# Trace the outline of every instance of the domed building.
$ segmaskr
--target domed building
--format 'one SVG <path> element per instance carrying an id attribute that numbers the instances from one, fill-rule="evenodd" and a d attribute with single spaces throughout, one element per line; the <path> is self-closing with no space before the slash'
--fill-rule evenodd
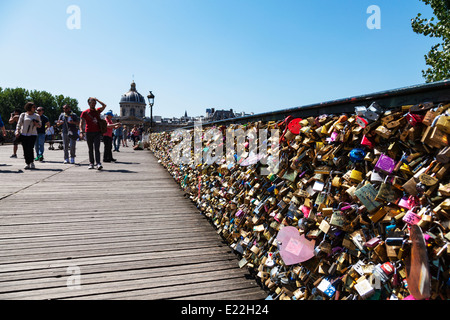
<path id="1" fill-rule="evenodd" d="M 124 125 L 125 125 L 130 132 L 134 125 L 138 127 L 143 126 L 145 131 L 150 125 L 150 118 L 145 118 L 146 110 L 146 103 L 145 99 L 136 89 L 136 85 L 134 81 L 131 83 L 131 87 L 129 91 L 121 96 L 120 103 L 120 116 L 113 119 L 114 121 L 118 120 Z"/>
<path id="2" fill-rule="evenodd" d="M 120 116 L 123 118 L 134 118 L 132 117 L 138 118 L 142 120 L 145 116 L 146 108 L 146 103 L 145 99 L 136 89 L 136 85 L 133 80 L 130 90 L 126 93 L 122 95 L 120 102 Z"/>

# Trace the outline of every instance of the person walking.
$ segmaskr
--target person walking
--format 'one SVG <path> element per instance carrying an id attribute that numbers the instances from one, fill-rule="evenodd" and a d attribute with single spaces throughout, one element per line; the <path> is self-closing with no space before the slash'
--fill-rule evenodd
<path id="1" fill-rule="evenodd" d="M 89 153 L 89 159 L 90 163 L 88 169 L 94 169 L 94 160 L 98 170 L 102 170 L 103 167 L 101 163 L 100 147 L 101 137 L 102 135 L 100 129 L 99 123 L 101 119 L 100 114 L 106 109 L 106 104 L 100 101 L 96 98 L 88 98 L 89 109 L 83 111 L 80 117 L 80 122 L 79 126 L 80 132 L 80 139 L 83 139 L 84 135 L 86 135 L 86 140 L 88 145 Z M 102 107 L 96 109 L 95 107 L 98 101 L 102 106 Z"/>
<path id="2" fill-rule="evenodd" d="M 9 124 L 14 125 L 13 131 L 14 130 L 15 132 L 17 125 L 17 123 L 19 119 L 21 112 L 20 110 L 16 109 L 11 115 L 9 120 Z M 14 136 L 13 145 L 13 154 L 9 157 L 12 158 L 17 158 L 17 153 L 19 142 L 20 144 L 19 139 Z"/>
<path id="3" fill-rule="evenodd" d="M 35 114 L 36 107 L 33 102 L 28 102 L 25 106 L 25 112 L 20 115 L 16 128 L 16 138 L 20 137 L 20 141 L 22 144 L 26 165 L 23 169 L 35 169 L 34 158 L 34 148 L 37 136 L 37 129 L 41 127 L 42 123 L 39 115 Z"/>
<path id="4" fill-rule="evenodd" d="M 71 107 L 67 105 L 63 105 L 63 112 L 59 117 L 57 123 L 58 126 L 62 126 L 62 135 L 64 154 L 64 164 L 69 164 L 69 154 L 70 156 L 70 163 L 75 165 L 76 151 L 76 143 L 79 136 L 77 133 L 78 132 L 79 120 L 78 116 L 72 112 Z"/>
<path id="5" fill-rule="evenodd" d="M 107 129 L 106 133 L 103 134 L 104 152 L 103 157 L 103 162 L 114 162 L 117 160 L 113 158 L 112 152 L 113 134 L 113 130 L 121 126 L 121 124 L 119 123 L 114 123 L 112 119 L 113 115 L 113 111 L 108 111 L 105 115 L 105 119 L 107 123 Z"/>
<path id="6" fill-rule="evenodd" d="M 36 140 L 35 145 L 36 156 L 35 161 L 42 161 L 44 160 L 43 153 L 44 155 L 45 143 L 45 134 L 46 130 L 50 125 L 49 119 L 44 114 L 44 108 L 39 106 L 36 110 L 38 115 L 39 115 L 41 120 L 42 126 L 38 128 L 37 129 L 37 136 Z"/>
<path id="7" fill-rule="evenodd" d="M 123 140 L 123 134 L 124 128 L 121 126 L 123 125 L 120 125 L 114 129 L 113 134 L 114 135 L 113 142 L 114 150 L 112 151 L 120 152 L 120 145 L 122 144 Z M 116 120 L 116 124 L 120 124 L 119 120 Z"/>

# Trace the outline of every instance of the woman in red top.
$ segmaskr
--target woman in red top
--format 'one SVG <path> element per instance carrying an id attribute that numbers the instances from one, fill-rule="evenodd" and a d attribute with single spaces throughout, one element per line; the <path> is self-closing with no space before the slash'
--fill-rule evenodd
<path id="1" fill-rule="evenodd" d="M 108 111 L 105 115 L 105 119 L 107 123 L 107 129 L 106 133 L 103 134 L 104 152 L 103 158 L 103 162 L 109 162 L 113 161 L 114 162 L 117 160 L 113 158 L 112 151 L 113 133 L 113 129 L 117 128 L 122 125 L 119 123 L 114 123 L 112 120 L 113 116 L 113 112 L 112 111 Z"/>
<path id="2" fill-rule="evenodd" d="M 95 152 L 95 160 L 98 170 L 101 170 L 103 168 L 100 160 L 100 144 L 102 135 L 98 124 L 100 119 L 100 115 L 104 110 L 107 105 L 100 101 L 96 98 L 89 98 L 88 103 L 90 108 L 82 112 L 80 119 L 80 139 L 83 139 L 84 134 L 86 134 L 86 140 L 88 145 L 89 151 L 89 169 L 94 169 L 94 150 Z M 98 101 L 102 106 L 102 107 L 96 109 L 95 106 Z"/>

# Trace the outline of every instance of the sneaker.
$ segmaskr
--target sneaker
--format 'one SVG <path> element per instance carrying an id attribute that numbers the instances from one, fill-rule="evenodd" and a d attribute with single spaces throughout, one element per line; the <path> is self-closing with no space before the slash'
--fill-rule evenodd
<path id="1" fill-rule="evenodd" d="M 36 164 L 32 163 L 29 165 L 30 169 L 35 169 L 35 165 Z"/>
<path id="2" fill-rule="evenodd" d="M 89 164 L 88 169 L 91 170 L 89 169 L 94 169 L 94 165 L 93 164 Z"/>
<path id="3" fill-rule="evenodd" d="M 39 161 L 40 160 L 40 156 L 39 155 L 33 160 L 35 161 Z"/>
<path id="4" fill-rule="evenodd" d="M 9 157 L 11 158 L 17 158 L 17 156 L 18 155 L 14 154 Z"/>
<path id="5" fill-rule="evenodd" d="M 97 167 L 98 170 L 102 170 L 103 168 L 101 164 L 99 163 L 98 162 Z"/>
<path id="6" fill-rule="evenodd" d="M 25 165 L 24 169 L 27 170 L 31 169 L 30 168 L 30 165 L 28 164 L 26 165 Z"/>
<path id="7" fill-rule="evenodd" d="M 64 164 L 68 164 L 69 163 L 69 159 L 65 159 L 64 162 Z"/>
<path id="8" fill-rule="evenodd" d="M 44 161 L 44 157 L 41 155 L 39 160 L 40 162 Z"/>
<path id="9" fill-rule="evenodd" d="M 75 164 L 75 159 L 73 158 L 71 158 L 70 161 L 71 164 Z"/>

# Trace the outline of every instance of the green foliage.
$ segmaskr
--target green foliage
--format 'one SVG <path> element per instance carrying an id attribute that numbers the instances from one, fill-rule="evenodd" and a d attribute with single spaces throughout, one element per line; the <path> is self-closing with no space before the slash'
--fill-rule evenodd
<path id="1" fill-rule="evenodd" d="M 75 113 L 80 114 L 80 110 L 78 107 L 78 101 L 75 99 L 61 95 L 52 95 L 51 93 L 44 91 L 39 91 L 35 90 L 31 91 L 21 88 L 14 88 L 16 89 L 8 88 L 4 89 L 0 87 L 0 114 L 5 125 L 9 128 L 8 123 L 7 125 L 11 113 L 15 110 L 20 110 L 20 112 L 24 112 L 24 107 L 27 102 L 32 101 L 38 106 L 44 107 L 44 113 L 49 119 L 52 124 L 55 121 L 63 111 L 62 108 L 65 104 L 69 105 Z"/>
<path id="2" fill-rule="evenodd" d="M 434 45 L 425 57 L 426 63 L 430 68 L 422 71 L 423 76 L 427 82 L 431 82 L 448 79 L 450 78 L 450 0 L 420 0 L 427 5 L 430 5 L 433 10 L 435 16 L 428 19 L 421 18 L 420 12 L 415 19 L 412 19 L 411 24 L 414 32 L 433 38 L 439 39 L 441 43 Z"/>

